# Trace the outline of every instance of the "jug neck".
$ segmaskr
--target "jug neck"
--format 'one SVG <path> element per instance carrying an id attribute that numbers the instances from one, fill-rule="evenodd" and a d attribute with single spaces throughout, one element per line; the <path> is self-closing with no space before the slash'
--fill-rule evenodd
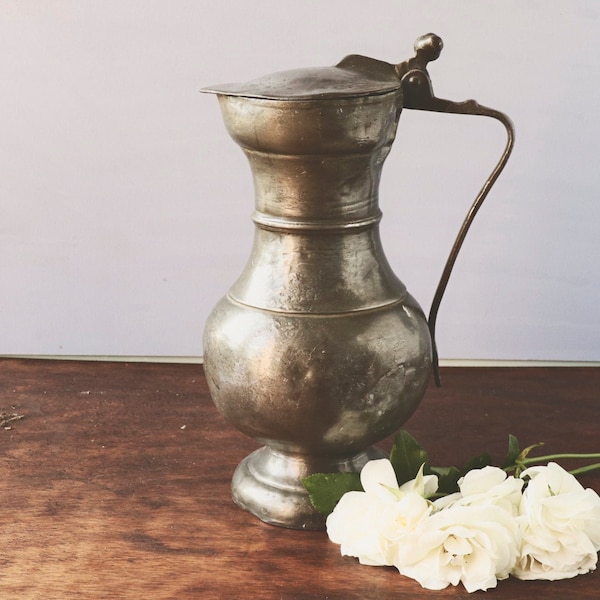
<path id="1" fill-rule="evenodd" d="M 298 231 L 346 229 L 363 228 L 377 223 L 381 216 L 378 199 L 378 192 L 381 169 L 387 151 L 382 149 L 369 154 L 324 156 L 320 155 L 296 156 L 267 154 L 245 149 L 253 174 L 256 208 L 252 219 L 263 227 L 288 229 Z"/>
<path id="2" fill-rule="evenodd" d="M 403 301 L 407 295 L 405 287 L 392 271 L 382 249 L 377 226 L 381 215 L 378 204 L 378 189 L 382 167 L 394 139 L 399 113 L 399 98 L 395 93 L 380 96 L 328 101 L 302 101 L 286 102 L 233 97 L 221 98 L 221 104 L 228 130 L 248 158 L 254 178 L 256 207 L 253 218 L 257 226 L 253 249 L 246 268 L 228 296 L 236 302 L 264 310 L 299 315 L 326 315 L 377 310 Z"/>
<path id="3" fill-rule="evenodd" d="M 378 96 L 316 101 L 281 101 L 225 96 L 219 98 L 226 126 L 231 136 L 241 147 L 249 160 L 254 180 L 256 203 L 255 220 L 259 223 L 295 228 L 318 226 L 329 227 L 349 227 L 372 223 L 379 219 L 378 190 L 382 166 L 394 139 L 400 112 L 400 97 L 396 92 Z"/>

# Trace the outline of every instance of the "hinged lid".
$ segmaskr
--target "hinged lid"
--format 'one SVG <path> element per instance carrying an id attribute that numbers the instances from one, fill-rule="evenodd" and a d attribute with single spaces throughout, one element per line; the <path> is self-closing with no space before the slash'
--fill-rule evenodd
<path id="1" fill-rule="evenodd" d="M 328 98 L 347 98 L 381 94 L 399 90 L 401 83 L 394 66 L 388 63 L 359 55 L 350 55 L 335 66 L 325 67 L 304 68 L 274 73 L 245 83 L 224 84 L 203 88 L 202 92 L 224 95 L 277 100 L 318 100 Z"/>

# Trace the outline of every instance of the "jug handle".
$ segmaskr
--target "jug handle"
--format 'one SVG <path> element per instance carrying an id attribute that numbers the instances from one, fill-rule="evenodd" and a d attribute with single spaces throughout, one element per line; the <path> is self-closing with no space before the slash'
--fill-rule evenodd
<path id="1" fill-rule="evenodd" d="M 427 34 L 417 39 L 415 46 L 416 56 L 394 67 L 401 80 L 403 95 L 403 107 L 419 110 L 491 117 L 501 122 L 506 129 L 507 141 L 505 148 L 498 162 L 476 197 L 465 218 L 450 252 L 433 298 L 428 319 L 428 323 L 432 344 L 432 362 L 436 386 L 440 387 L 439 359 L 435 337 L 436 322 L 439 308 L 453 268 L 460 250 L 471 224 L 493 185 L 504 168 L 512 151 L 514 143 L 514 127 L 508 116 L 497 110 L 481 105 L 474 100 L 456 102 L 436 97 L 433 92 L 431 80 L 426 68 L 427 63 L 438 58 L 444 45 L 440 37 L 434 34 Z"/>

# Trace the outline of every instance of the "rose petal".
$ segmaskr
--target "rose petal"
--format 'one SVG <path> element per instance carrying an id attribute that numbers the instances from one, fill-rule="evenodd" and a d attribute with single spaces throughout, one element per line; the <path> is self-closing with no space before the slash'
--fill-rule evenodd
<path id="1" fill-rule="evenodd" d="M 387 488 L 398 489 L 398 485 L 395 473 L 391 462 L 387 459 L 378 459 L 367 462 L 361 471 L 360 476 L 362 486 L 366 493 L 375 495 L 385 500 L 390 496 L 390 492 Z"/>

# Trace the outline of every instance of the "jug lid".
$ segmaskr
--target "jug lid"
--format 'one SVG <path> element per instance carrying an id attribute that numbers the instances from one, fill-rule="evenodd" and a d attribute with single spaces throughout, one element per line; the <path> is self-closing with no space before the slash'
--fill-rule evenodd
<path id="1" fill-rule="evenodd" d="M 398 90 L 401 86 L 401 81 L 394 65 L 382 61 L 359 55 L 351 55 L 346 57 L 335 66 L 304 68 L 278 72 L 244 83 L 223 84 L 204 88 L 200 92 L 222 95 L 277 100 L 319 100 L 329 98 L 348 98 L 382 94 Z"/>

